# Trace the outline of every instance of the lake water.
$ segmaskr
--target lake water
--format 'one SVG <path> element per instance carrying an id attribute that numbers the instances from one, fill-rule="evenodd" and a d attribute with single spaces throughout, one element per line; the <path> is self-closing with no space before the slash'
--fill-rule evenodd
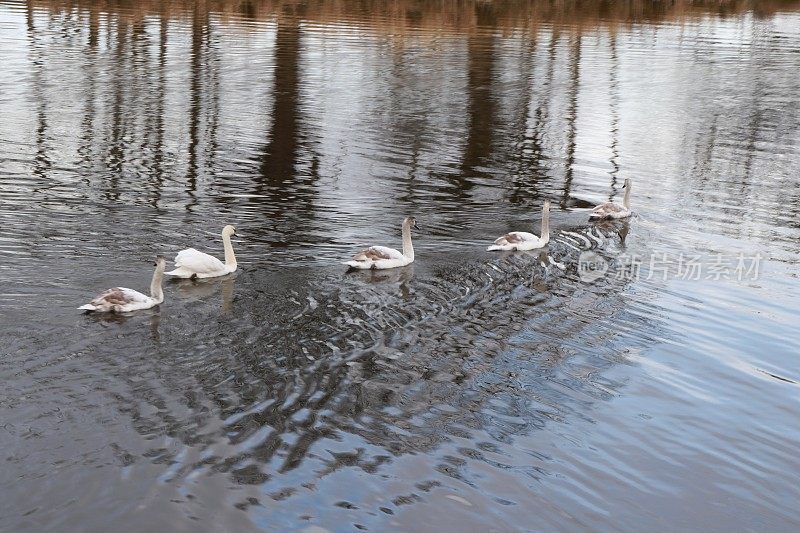
<path id="1" fill-rule="evenodd" d="M 680 2 L 454 2 L 414 1 L 88 2 L 63 1 L 0 2 L 0 449 L 0 529 L 11 531 L 434 530 L 797 530 L 800 526 L 800 279 L 800 3 Z M 154 256 L 193 246 L 222 257 L 221 228 L 234 223 L 240 270 L 226 279 L 166 283 L 164 305 L 122 317 L 83 315 L 74 308 L 115 284 L 147 290 Z M 400 222 L 411 213 L 418 218 L 415 264 L 399 270 L 347 274 L 341 263 L 366 244 L 400 245 Z M 491 254 L 484 247 L 504 231 L 539 231 L 541 204 L 552 201 L 553 240 L 543 252 Z M 587 210 L 600 201 L 621 198 L 624 178 L 633 178 L 631 220 L 590 225 Z M 588 282 L 587 257 L 607 272 Z"/>

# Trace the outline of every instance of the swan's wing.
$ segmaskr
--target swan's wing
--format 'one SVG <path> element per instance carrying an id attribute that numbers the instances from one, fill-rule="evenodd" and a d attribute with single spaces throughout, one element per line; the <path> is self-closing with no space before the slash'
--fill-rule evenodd
<path id="1" fill-rule="evenodd" d="M 538 240 L 537 236 L 531 233 L 525 232 L 511 232 L 496 239 L 494 243 L 498 245 L 503 245 L 516 244 L 531 240 Z"/>
<path id="2" fill-rule="evenodd" d="M 594 208 L 590 216 L 609 216 L 613 214 L 620 213 L 626 211 L 625 207 L 619 204 L 612 202 L 606 202 L 599 205 Z"/>
<path id="3" fill-rule="evenodd" d="M 147 295 L 132 289 L 121 287 L 117 289 L 123 293 L 130 303 L 143 303 L 149 301 L 151 298 Z"/>
<path id="4" fill-rule="evenodd" d="M 404 257 L 400 251 L 388 247 L 380 246 L 373 246 L 357 253 L 353 259 L 357 261 L 372 261 L 392 259 L 403 259 Z"/>
<path id="5" fill-rule="evenodd" d="M 176 267 L 180 268 L 182 267 L 198 274 L 216 272 L 224 270 L 225 266 L 220 260 L 208 254 L 204 253 L 192 248 L 180 251 L 177 255 L 174 261 Z"/>
<path id="6" fill-rule="evenodd" d="M 107 290 L 91 301 L 91 305 L 98 306 L 121 306 L 136 303 L 143 303 L 149 301 L 149 297 L 137 291 L 128 288 L 120 287 Z"/>

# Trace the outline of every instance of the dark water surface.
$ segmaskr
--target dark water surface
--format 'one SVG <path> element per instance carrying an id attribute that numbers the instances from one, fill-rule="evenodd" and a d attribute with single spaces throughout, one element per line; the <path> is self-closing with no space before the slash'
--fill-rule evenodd
<path id="1" fill-rule="evenodd" d="M 11 531 L 286 530 L 573 530 L 797 530 L 800 526 L 800 287 L 800 13 L 797 3 L 511 2 L 327 2 L 0 2 L 0 450 L 0 529 Z M 161 308 L 123 316 L 84 316 L 74 309 L 106 286 L 148 287 L 153 256 L 191 246 L 223 256 L 219 231 L 235 223 L 240 271 L 222 280 L 168 283 Z M 369 242 L 400 246 L 399 223 L 406 214 L 417 215 L 416 263 L 401 270 L 346 275 L 340 262 Z M 553 202 L 554 239 L 544 253 L 491 254 L 483 250 L 491 239 L 511 229 L 538 231 L 541 203 Z M 591 226 L 587 207 L 620 194 L 626 177 L 634 178 L 631 221 Z M 589 284 L 580 277 L 579 256 L 589 249 L 612 265 L 606 275 Z"/>

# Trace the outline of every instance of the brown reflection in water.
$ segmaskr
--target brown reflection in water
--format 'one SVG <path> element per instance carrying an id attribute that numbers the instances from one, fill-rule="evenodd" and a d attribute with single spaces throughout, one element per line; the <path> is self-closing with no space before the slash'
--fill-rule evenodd
<path id="1" fill-rule="evenodd" d="M 109 175 L 107 189 L 105 193 L 106 200 L 113 202 L 118 201 L 120 196 L 120 182 L 125 156 L 125 144 L 126 127 L 129 123 L 125 120 L 124 91 L 129 84 L 130 66 L 126 60 L 127 48 L 131 24 L 131 20 L 121 17 L 116 20 L 116 30 L 113 35 L 116 39 L 116 44 L 113 54 L 115 58 L 112 83 L 111 124 L 110 144 L 106 158 Z M 111 39 L 111 34 L 109 34 L 109 42 Z"/>
<path id="2" fill-rule="evenodd" d="M 47 154 L 46 140 L 47 136 L 47 102 L 43 96 L 45 83 L 43 71 L 43 61 L 37 41 L 33 10 L 29 4 L 26 10 L 26 28 L 31 51 L 31 61 L 33 65 L 32 74 L 34 91 L 37 96 L 38 103 L 36 113 L 37 118 L 36 135 L 36 154 L 34 159 L 33 174 L 44 181 L 48 170 L 53 166 Z"/>
<path id="3" fill-rule="evenodd" d="M 150 122 L 154 131 L 154 155 L 152 167 L 153 187 L 153 196 L 151 205 L 157 208 L 161 197 L 161 191 L 163 184 L 164 141 L 165 125 L 164 118 L 166 94 L 166 65 L 168 30 L 168 20 L 162 17 L 159 22 L 158 61 L 157 101 L 153 118 Z"/>
<path id="4" fill-rule="evenodd" d="M 94 150 L 94 126 L 97 113 L 96 103 L 98 70 L 96 61 L 85 61 L 83 65 L 83 73 L 86 83 L 83 118 L 81 124 L 81 131 L 78 152 L 81 156 L 80 163 L 83 168 L 91 168 L 95 157 Z M 88 20 L 89 34 L 87 54 L 96 57 L 99 51 L 100 29 L 100 20 L 99 13 L 93 10 L 89 14 Z"/>
<path id="5" fill-rule="evenodd" d="M 537 36 L 533 35 L 526 43 L 524 53 L 520 60 L 520 78 L 522 85 L 521 91 L 523 95 L 515 113 L 513 131 L 518 133 L 513 138 L 513 150 L 507 155 L 514 163 L 514 172 L 509 178 L 511 183 L 509 189 L 509 202 L 513 204 L 521 203 L 530 197 L 538 197 L 537 190 L 537 182 L 544 174 L 541 162 L 541 152 L 536 149 L 535 140 L 530 136 L 529 123 L 534 91 L 533 85 L 535 80 L 534 73 L 536 60 Z"/>
<path id="6" fill-rule="evenodd" d="M 219 13 L 224 21 L 234 22 L 243 18 L 269 21 L 286 17 L 293 18 L 298 9 L 302 9 L 306 20 L 322 23 L 352 20 L 362 22 L 376 30 L 399 36 L 417 29 L 431 29 L 464 32 L 474 30 L 483 25 L 481 10 L 488 6 L 495 14 L 495 26 L 504 30 L 533 29 L 544 23 L 562 24 L 571 26 L 612 25 L 619 23 L 677 21 L 711 14 L 726 17 L 752 11 L 757 17 L 767 17 L 781 10 L 800 10 L 800 0 L 677 0 L 670 2 L 655 2 L 648 0 L 632 0 L 617 2 L 605 0 L 567 0 L 556 2 L 535 2 L 524 0 L 509 0 L 489 3 L 483 0 L 466 0 L 458 2 L 443 2 L 435 0 L 401 0 L 389 1 L 325 0 L 310 2 L 303 0 L 211 0 L 203 3 L 208 11 Z M 195 3 L 185 0 L 162 2 L 157 0 L 127 1 L 56 0 L 46 1 L 37 0 L 29 3 L 34 7 L 62 10 L 70 10 L 76 7 L 141 19 L 157 14 L 169 17 L 185 17 L 194 9 Z"/>
<path id="7" fill-rule="evenodd" d="M 293 19 L 278 24 L 275 43 L 274 99 L 269 140 L 262 157 L 260 171 L 264 181 L 272 185 L 279 185 L 294 176 L 298 145 L 299 97 L 300 74 L 299 70 L 301 33 L 298 19 Z"/>
<path id="8" fill-rule="evenodd" d="M 273 102 L 271 116 L 272 120 L 265 145 L 260 155 L 259 170 L 254 189 L 256 195 L 253 201 L 269 206 L 271 216 L 283 219 L 279 231 L 292 234 L 293 239 L 302 241 L 310 227 L 308 220 L 314 216 L 313 201 L 316 195 L 315 183 L 319 180 L 318 168 L 319 158 L 303 131 L 303 120 L 301 108 L 301 66 L 303 55 L 301 22 L 304 12 L 303 5 L 287 7 L 277 25 L 274 52 L 275 69 L 272 88 Z"/>
<path id="9" fill-rule="evenodd" d="M 196 2 L 192 13 L 191 36 L 191 55 L 189 96 L 190 100 L 189 117 L 189 144 L 188 148 L 189 158 L 187 180 L 187 193 L 192 199 L 191 203 L 187 204 L 186 209 L 190 211 L 192 206 L 196 201 L 197 180 L 198 172 L 198 145 L 200 144 L 202 92 L 202 64 L 205 53 L 205 36 L 208 31 L 208 11 L 203 7 L 204 2 Z"/>
<path id="10" fill-rule="evenodd" d="M 575 34 L 572 38 L 569 50 L 570 61 L 569 66 L 569 88 L 567 93 L 568 103 L 568 108 L 566 117 L 568 130 L 567 129 L 565 175 L 562 197 L 560 204 L 562 208 L 568 207 L 571 195 L 571 186 L 573 178 L 573 168 L 575 161 L 578 109 L 578 97 L 580 82 L 581 34 Z"/>
<path id="11" fill-rule="evenodd" d="M 530 72 L 527 78 L 526 96 L 524 102 L 525 122 L 518 128 L 522 133 L 522 137 L 518 144 L 520 148 L 510 155 L 517 160 L 517 175 L 514 179 L 514 186 L 509 198 L 511 203 L 521 203 L 532 196 L 536 196 L 536 184 L 538 179 L 546 177 L 549 168 L 544 158 L 544 132 L 549 119 L 548 109 L 551 103 L 557 48 L 561 33 L 558 28 L 553 28 L 547 48 L 546 72 L 540 89 L 535 90 L 533 86 L 534 81 L 535 55 L 537 42 L 535 36 L 531 36 L 531 48 L 527 58 L 530 63 Z M 538 100 L 535 109 L 532 109 L 534 92 Z"/>
<path id="12" fill-rule="evenodd" d="M 619 127 L 620 122 L 619 111 L 620 102 L 618 73 L 619 69 L 619 60 L 617 52 L 617 37 L 615 32 L 611 32 L 609 45 L 611 62 L 609 70 L 609 111 L 611 118 L 610 131 L 611 143 L 610 147 L 612 156 L 611 154 L 610 162 L 613 170 L 610 172 L 612 189 L 617 186 L 617 177 L 620 167 L 618 162 L 619 158 Z"/>
<path id="13" fill-rule="evenodd" d="M 468 109 L 467 139 L 461 168 L 460 189 L 462 193 L 473 186 L 468 177 L 475 173 L 475 168 L 481 165 L 492 153 L 493 132 L 497 113 L 492 87 L 493 73 L 495 60 L 494 45 L 495 35 L 488 31 L 481 31 L 468 37 L 468 75 L 467 79 Z M 496 23 L 496 17 L 493 5 L 488 3 L 475 6 L 475 17 L 479 27 L 493 27 Z"/>
<path id="14" fill-rule="evenodd" d="M 98 10 L 91 10 L 89 14 L 89 38 L 88 43 L 89 47 L 93 50 L 97 48 L 99 40 L 99 14 Z"/>

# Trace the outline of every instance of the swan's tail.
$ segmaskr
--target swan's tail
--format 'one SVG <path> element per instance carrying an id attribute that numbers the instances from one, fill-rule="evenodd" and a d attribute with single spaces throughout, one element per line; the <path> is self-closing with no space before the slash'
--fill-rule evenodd
<path id="1" fill-rule="evenodd" d="M 77 309 L 82 310 L 89 311 L 87 312 L 96 311 L 97 309 L 94 305 L 90 304 L 86 304 L 77 308 Z"/>

